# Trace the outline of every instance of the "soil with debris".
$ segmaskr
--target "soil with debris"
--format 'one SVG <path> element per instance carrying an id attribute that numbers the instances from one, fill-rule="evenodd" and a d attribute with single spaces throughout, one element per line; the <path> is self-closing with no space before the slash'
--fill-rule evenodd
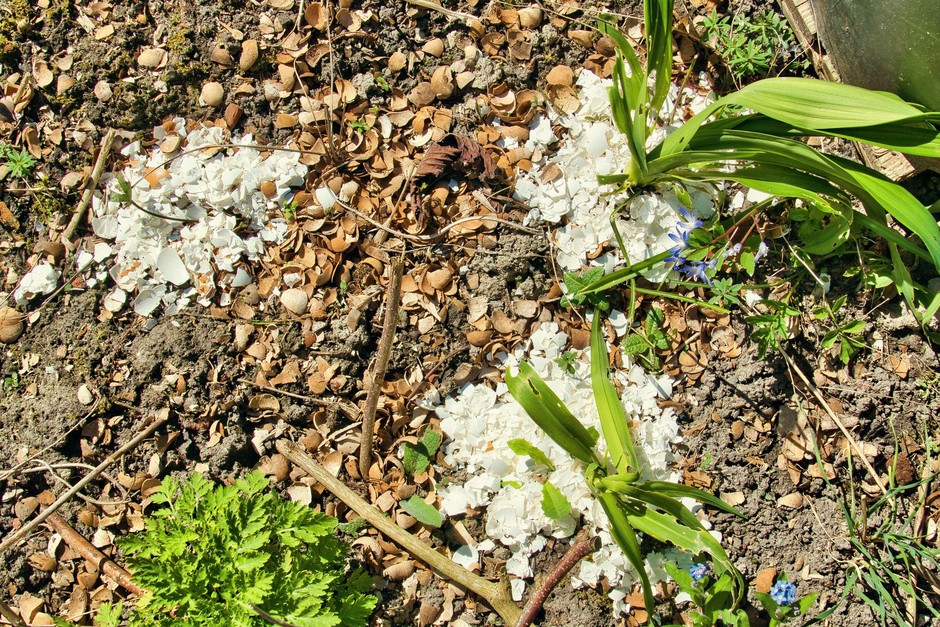
<path id="1" fill-rule="evenodd" d="M 198 471 L 222 481 L 260 467 L 285 494 L 290 485 L 307 486 L 308 502 L 345 521 L 356 516 L 275 453 L 274 442 L 283 436 L 300 442 L 373 502 L 390 493 L 389 513 L 402 517 L 397 501 L 433 490 L 437 481 L 459 479 L 441 463 L 420 476 L 405 476 L 397 450 L 438 422 L 415 403 L 433 388 L 444 398 L 465 383 L 493 374 L 494 355 L 519 345 L 540 323 L 557 319 L 584 332 L 583 323 L 559 306 L 559 282 L 547 237 L 516 228 L 528 209 L 511 200 L 511 178 L 531 157 L 498 148 L 494 114 L 507 126 L 523 129 L 545 100 L 546 76 L 558 64 L 609 71 L 611 50 L 589 29 L 601 9 L 636 25 L 643 3 L 563 2 L 512 8 L 474 2 L 447 3 L 448 10 L 476 16 L 475 21 L 406 3 L 325 4 L 279 0 L 250 4 L 235 2 L 74 3 L 69 0 L 11 0 L 0 8 L 0 95 L 11 103 L 9 121 L 0 114 L 0 143 L 28 151 L 38 163 L 23 177 L 0 166 L 0 246 L 6 303 L 28 269 L 45 259 L 63 271 L 63 288 L 17 308 L 27 316 L 25 333 L 0 354 L 0 538 L 8 538 L 98 463 L 136 435 L 150 416 L 168 415 L 170 420 L 59 510 L 76 530 L 121 564 L 114 538 L 137 529 L 159 478 Z M 74 271 L 74 247 L 91 250 L 98 241 L 85 220 L 68 249 L 58 241 L 87 184 L 105 130 L 119 132 L 109 167 L 121 169 L 120 148 L 137 140 L 152 145 L 155 125 L 171 129 L 173 117 L 252 134 L 258 144 L 302 146 L 310 173 L 289 221 L 289 240 L 249 269 L 255 281 L 229 305 L 191 306 L 178 314 L 149 320 L 105 306 L 110 286 Z M 839 491 L 850 472 L 867 499 L 878 496 L 833 419 L 780 357 L 761 359 L 740 318 L 715 322 L 698 312 L 682 312 L 698 320 L 697 367 L 683 371 L 675 355 L 662 358 L 680 381 L 685 433 L 681 451 L 686 481 L 734 501 L 748 520 L 708 514 L 749 583 L 775 569 L 823 597 L 817 608 L 837 603 L 851 557 Z M 900 313 L 894 301 L 859 305 L 868 348 L 847 367 L 817 349 L 822 329 L 810 319 L 786 346 L 878 473 L 919 471 L 925 461 L 924 434 L 938 433 L 940 364 L 914 322 Z M 42 525 L 0 556 L 0 601 L 32 611 L 27 620 L 43 625 L 50 614 L 88 625 L 98 604 L 128 596 Z M 365 528 L 353 542 L 355 557 L 374 574 L 379 602 L 373 625 L 500 624 L 483 603 L 419 568 L 418 586 L 407 587 L 388 574 L 409 557 L 376 542 L 376 533 Z M 406 262 L 402 311 L 381 398 L 369 487 L 365 489 L 356 464 L 359 432 L 348 411 L 365 400 L 366 381 L 382 331 L 386 267 L 403 250 Z M 637 625 L 644 617 L 615 618 L 604 591 L 573 590 L 564 581 L 545 603 L 539 625 Z M 493 160 L 497 176 L 486 178 L 466 150 L 412 186 L 408 170 L 449 133 L 458 133 Z M 278 305 L 276 291 L 293 271 L 323 292 L 314 313 L 297 317 Z M 461 532 L 482 541 L 485 511 L 433 531 L 420 525 L 411 529 L 443 552 L 456 549 Z M 360 190 L 349 202 L 369 219 L 317 211 L 316 190 L 328 187 L 336 194 L 350 181 Z M 852 601 L 826 623 L 837 626 L 874 624 L 866 606 Z M 398 116 L 383 153 L 367 143 L 379 112 Z M 535 559 L 535 572 L 546 573 L 568 546 L 555 540 Z M 814 425 L 832 486 L 821 478 L 806 425 Z M 499 549 L 483 560 L 482 573 L 495 577 L 508 552 Z M 726 6 L 708 1 L 682 8 L 691 16 Z M 853 291 L 850 280 L 833 271 L 834 290 Z M 487 325 L 472 315 L 473 301 L 488 307 Z M 681 621 L 683 609 L 664 603 L 659 609 Z M 748 2 L 748 12 L 776 8 L 771 2 Z M 475 218 L 444 234 L 448 223 Z M 698 67 L 716 69 L 704 53 Z M 926 518 L 938 518 L 934 500 Z"/>

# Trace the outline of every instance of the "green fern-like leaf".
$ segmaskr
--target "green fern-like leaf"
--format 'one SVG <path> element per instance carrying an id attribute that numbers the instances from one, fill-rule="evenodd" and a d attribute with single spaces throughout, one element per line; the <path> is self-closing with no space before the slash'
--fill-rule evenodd
<path id="1" fill-rule="evenodd" d="M 223 625 L 253 627 L 271 624 L 270 617 L 295 625 L 359 627 L 365 624 L 377 600 L 369 594 L 371 579 L 357 571 L 346 573 L 347 548 L 334 534 L 337 520 L 294 503 L 285 502 L 265 490 L 269 482 L 259 473 L 252 473 L 230 486 L 216 487 L 197 473 L 182 484 L 170 478 L 164 481 L 153 502 L 164 505 L 146 518 L 144 532 L 121 540 L 136 581 L 148 592 L 140 601 L 130 622 L 131 627 L 161 625 L 204 627 Z"/>

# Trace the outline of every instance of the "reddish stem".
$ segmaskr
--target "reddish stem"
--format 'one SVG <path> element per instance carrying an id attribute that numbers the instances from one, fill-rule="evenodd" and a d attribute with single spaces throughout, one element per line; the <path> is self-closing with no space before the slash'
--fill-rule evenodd
<path id="1" fill-rule="evenodd" d="M 587 531 L 582 529 L 576 540 L 564 555 L 549 572 L 542 583 L 531 595 L 525 605 L 515 627 L 526 627 L 532 623 L 550 593 L 573 567 L 584 557 L 595 550 L 595 538 L 589 537 Z"/>

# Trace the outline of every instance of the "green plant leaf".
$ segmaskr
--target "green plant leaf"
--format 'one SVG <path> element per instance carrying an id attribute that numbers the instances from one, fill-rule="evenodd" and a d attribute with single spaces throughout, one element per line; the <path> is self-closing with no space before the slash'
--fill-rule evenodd
<path id="1" fill-rule="evenodd" d="M 594 442 L 587 430 L 570 412 L 564 404 L 527 362 L 521 362 L 516 375 L 507 371 L 505 379 L 508 388 L 512 396 L 523 408 L 529 416 L 539 427 L 571 456 L 587 464 L 597 462 L 593 449 Z"/>
<path id="2" fill-rule="evenodd" d="M 546 467 L 551 471 L 555 471 L 555 467 L 545 453 L 540 449 L 526 440 L 521 439 L 511 439 L 506 443 L 512 451 L 518 455 L 527 456 L 536 462 Z"/>
<path id="3" fill-rule="evenodd" d="M 591 334 L 591 383 L 605 441 L 612 461 L 620 473 L 625 474 L 636 471 L 638 467 L 637 459 L 626 415 L 615 388 L 609 377 L 607 344 L 603 334 L 600 312 L 595 310 Z"/>
<path id="4" fill-rule="evenodd" d="M 414 495 L 406 501 L 399 502 L 402 509 L 417 520 L 422 523 L 436 528 L 441 526 L 443 519 L 441 513 L 434 507 L 426 502 L 417 495 Z"/>
<path id="5" fill-rule="evenodd" d="M 546 516 L 554 520 L 561 520 L 570 515 L 572 507 L 565 495 L 558 490 L 555 486 L 546 480 L 542 487 L 542 496 L 541 507 Z"/>

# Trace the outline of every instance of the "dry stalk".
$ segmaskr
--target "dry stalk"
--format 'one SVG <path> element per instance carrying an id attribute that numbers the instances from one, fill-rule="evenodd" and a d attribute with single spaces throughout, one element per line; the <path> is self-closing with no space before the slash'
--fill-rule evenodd
<path id="1" fill-rule="evenodd" d="M 79 203 L 63 233 L 61 238 L 62 244 L 69 245 L 80 223 L 84 218 L 93 196 L 103 174 L 116 134 L 113 129 L 109 129 L 102 140 L 100 152 L 94 164 L 90 180 L 86 184 Z"/>
<path id="2" fill-rule="evenodd" d="M 358 409 L 353 404 L 341 399 L 331 400 L 325 400 L 306 395 L 293 393 L 270 386 L 257 383 L 247 379 L 237 379 L 238 383 L 249 385 L 267 392 L 274 393 L 301 401 L 316 406 L 332 408 L 336 408 L 344 414 L 351 420 L 358 420 Z"/>
<path id="3" fill-rule="evenodd" d="M 400 295 L 404 264 L 403 258 L 399 257 L 391 262 L 390 279 L 386 296 L 383 327 L 373 368 L 369 381 L 365 408 L 362 417 L 362 433 L 360 443 L 359 465 L 361 477 L 366 481 L 371 464 L 374 429 L 378 402 L 391 354 L 398 319 Z"/>
<path id="4" fill-rule="evenodd" d="M 26 623 L 4 602 L 0 600 L 0 616 L 2 616 L 6 622 L 17 627 L 27 627 Z"/>
<path id="5" fill-rule="evenodd" d="M 46 509 L 7 538 L 0 545 L 0 555 L 4 554 L 31 533 L 36 528 L 56 512 L 65 503 L 79 492 L 88 484 L 101 474 L 112 464 L 143 441 L 168 420 L 169 409 L 162 411 L 156 416 L 149 419 L 149 424 L 145 421 L 141 432 L 118 450 L 112 453 L 101 463 L 75 484 Z"/>
<path id="6" fill-rule="evenodd" d="M 57 513 L 49 516 L 48 522 L 67 544 L 100 572 L 116 581 L 122 587 L 129 592 L 141 597 L 145 591 L 132 582 L 130 573 L 105 555 L 95 547 L 84 537 L 80 534 L 62 517 Z"/>
<path id="7" fill-rule="evenodd" d="M 594 551 L 596 539 L 588 536 L 587 531 L 582 529 L 579 533 L 576 540 L 564 555 L 549 572 L 543 581 L 531 595 L 523 608 L 521 615 L 514 627 L 527 627 L 532 623 L 548 596 L 570 570 L 584 557 Z"/>
<path id="8" fill-rule="evenodd" d="M 289 460 L 309 474 L 317 481 L 380 532 L 407 551 L 416 559 L 422 562 L 440 576 L 461 587 L 474 593 L 484 600 L 501 616 L 506 625 L 515 625 L 520 618 L 520 610 L 512 600 L 508 581 L 492 582 L 470 572 L 436 551 L 397 525 L 377 509 L 358 496 L 295 444 L 286 440 L 277 440 L 276 449 Z"/>

